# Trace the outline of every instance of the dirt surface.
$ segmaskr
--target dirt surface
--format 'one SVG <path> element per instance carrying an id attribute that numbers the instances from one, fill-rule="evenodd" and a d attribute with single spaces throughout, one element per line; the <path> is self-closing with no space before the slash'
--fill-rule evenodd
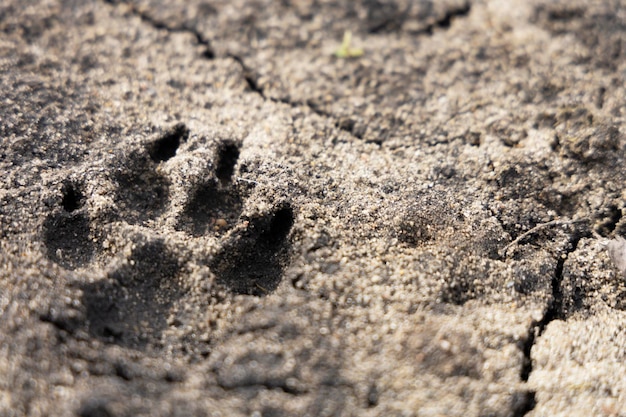
<path id="1" fill-rule="evenodd" d="M 626 283 L 606 252 L 609 240 L 626 234 L 624 214 L 626 15 L 621 1 L 504 1 L 310 0 L 162 1 L 3 0 L 0 13 L 0 416 L 625 416 L 626 405 Z M 346 31 L 351 31 L 353 57 L 335 57 Z"/>

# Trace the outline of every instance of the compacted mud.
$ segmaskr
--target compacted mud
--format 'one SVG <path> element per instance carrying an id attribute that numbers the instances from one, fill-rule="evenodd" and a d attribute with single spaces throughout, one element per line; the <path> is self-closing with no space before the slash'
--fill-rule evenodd
<path id="1" fill-rule="evenodd" d="M 620 1 L 360 1 L 4 0 L 0 10 L 0 416 L 621 416 L 626 408 L 626 280 L 608 256 L 607 243 L 626 234 L 624 214 L 626 19 Z"/>

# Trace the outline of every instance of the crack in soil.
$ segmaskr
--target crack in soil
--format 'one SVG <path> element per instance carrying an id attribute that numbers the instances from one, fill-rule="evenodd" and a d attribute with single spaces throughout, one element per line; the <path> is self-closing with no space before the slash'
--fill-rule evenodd
<path id="1" fill-rule="evenodd" d="M 274 99 L 266 97 L 265 93 L 263 88 L 259 86 L 258 81 L 254 74 L 253 70 L 245 64 L 244 60 L 240 56 L 230 53 L 226 55 L 231 58 L 237 62 L 240 66 L 245 80 L 249 88 L 252 92 L 256 93 L 261 96 L 264 100 L 279 101 L 279 100 Z M 290 105 L 291 103 L 286 102 Z"/>
<path id="2" fill-rule="evenodd" d="M 547 310 L 541 320 L 532 322 L 526 338 L 521 347 L 524 357 L 519 379 L 527 383 L 533 370 L 531 354 L 532 348 L 552 320 L 563 320 L 567 318 L 563 306 L 563 295 L 561 286 L 563 278 L 563 271 L 564 265 L 570 254 L 576 251 L 578 244 L 583 237 L 587 237 L 592 234 L 588 231 L 583 233 L 576 231 L 570 235 L 568 244 L 569 248 L 559 258 L 551 282 L 551 299 L 549 302 Z M 519 417 L 524 416 L 536 407 L 535 391 L 527 391 L 526 396 L 526 401 L 521 402 L 519 407 L 514 412 L 514 416 Z"/>
<path id="3" fill-rule="evenodd" d="M 250 91 L 259 95 L 262 99 L 289 105 L 294 108 L 305 107 L 317 115 L 332 122 L 337 128 L 347 133 L 355 139 L 362 140 L 363 136 L 354 132 L 354 124 L 341 123 L 333 114 L 325 111 L 308 101 L 295 101 L 267 96 L 264 90 L 259 84 L 253 70 L 246 65 L 242 57 L 232 53 L 227 53 L 226 56 L 236 61 L 241 67 L 244 79 Z M 201 54 L 204 59 L 213 59 L 217 56 L 211 45 L 211 41 L 203 36 L 201 32 L 189 25 L 171 26 L 164 22 L 156 19 L 130 2 L 114 0 L 101 0 L 108 4 L 124 4 L 128 6 L 132 14 L 139 17 L 143 21 L 158 30 L 164 30 L 174 33 L 189 33 L 195 36 L 198 44 L 205 46 L 206 50 Z M 432 35 L 435 28 L 449 28 L 453 19 L 467 16 L 471 10 L 471 2 L 466 2 L 457 9 L 451 10 L 440 19 L 427 26 L 418 34 Z M 370 140 L 367 142 L 376 144 L 381 148 L 384 140 Z"/>
<path id="4" fill-rule="evenodd" d="M 341 130 L 346 132 L 356 139 L 362 139 L 362 137 L 353 132 L 353 126 L 347 126 L 339 122 L 335 116 L 327 112 L 322 110 L 317 106 L 310 102 L 295 101 L 267 96 L 263 88 L 259 84 L 253 70 L 245 64 L 244 60 L 240 56 L 233 54 L 228 54 L 227 56 L 233 59 L 241 66 L 243 75 L 250 91 L 258 94 L 265 100 L 269 100 L 276 103 L 286 104 L 294 108 L 304 107 L 321 117 L 332 121 L 335 126 Z"/>
<path id="5" fill-rule="evenodd" d="M 264 90 L 259 84 L 253 70 L 245 64 L 244 59 L 235 54 L 227 53 L 226 57 L 231 58 L 240 65 L 244 79 L 250 91 L 257 94 L 264 100 L 269 100 L 276 103 L 280 103 L 289 105 L 294 108 L 301 107 L 306 107 L 314 113 L 323 118 L 331 120 L 336 127 L 346 132 L 357 139 L 363 139 L 357 135 L 354 134 L 351 127 L 347 127 L 338 122 L 335 116 L 318 108 L 310 103 L 270 97 L 266 95 Z M 202 54 L 203 59 L 214 59 L 216 55 L 210 41 L 203 36 L 201 32 L 192 27 L 184 25 L 178 26 L 171 26 L 164 22 L 154 18 L 147 13 L 141 10 L 131 2 L 127 2 L 111 0 L 101 0 L 107 4 L 125 4 L 130 8 L 130 12 L 152 27 L 158 30 L 165 30 L 172 33 L 188 33 L 193 35 L 199 44 L 205 46 L 206 50 Z"/>
<path id="6" fill-rule="evenodd" d="M 175 26 L 171 26 L 164 22 L 156 19 L 151 16 L 146 12 L 139 9 L 134 3 L 114 0 L 102 0 L 104 3 L 114 5 L 119 4 L 123 4 L 129 7 L 131 14 L 140 18 L 141 20 L 157 30 L 164 30 L 171 33 L 189 33 L 195 37 L 199 45 L 205 46 L 206 48 L 202 55 L 206 59 L 212 59 L 215 57 L 215 53 L 211 45 L 211 42 L 203 36 L 201 32 L 192 27 L 185 25 Z"/>

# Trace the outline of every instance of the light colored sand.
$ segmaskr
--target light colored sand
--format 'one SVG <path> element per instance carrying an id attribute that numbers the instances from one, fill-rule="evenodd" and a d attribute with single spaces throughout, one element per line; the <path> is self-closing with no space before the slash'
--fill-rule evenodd
<path id="1" fill-rule="evenodd" d="M 624 220 L 624 20 L 614 3 L 462 1 L 427 2 L 187 1 L 86 2 L 9 0 L 0 5 L 0 250 L 0 416 L 26 415 L 467 416 L 619 415 L 626 406 L 623 377 L 625 285 L 603 246 L 606 239 L 626 234 Z M 356 59 L 337 59 L 333 55 L 347 29 L 364 55 Z"/>

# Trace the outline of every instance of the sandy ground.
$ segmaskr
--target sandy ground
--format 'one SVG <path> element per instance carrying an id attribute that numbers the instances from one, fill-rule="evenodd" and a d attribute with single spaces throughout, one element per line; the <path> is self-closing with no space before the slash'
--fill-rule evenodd
<path id="1" fill-rule="evenodd" d="M 619 1 L 379 0 L 215 0 L 2 0 L 0 12 L 0 416 L 626 416 L 626 284 L 607 254 L 607 241 L 626 234 L 624 181 L 626 38 L 626 5 Z M 353 42 L 339 48 L 348 30 Z"/>

